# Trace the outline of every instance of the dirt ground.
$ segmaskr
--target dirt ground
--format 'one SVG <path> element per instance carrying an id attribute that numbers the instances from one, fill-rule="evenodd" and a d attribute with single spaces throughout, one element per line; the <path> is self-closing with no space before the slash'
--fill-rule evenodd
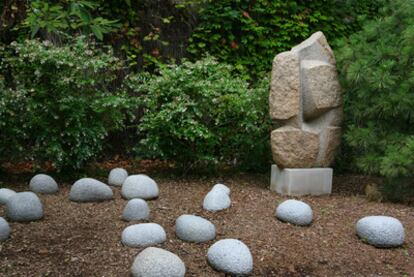
<path id="1" fill-rule="evenodd" d="M 185 261 L 188 276 L 225 276 L 215 271 L 206 263 L 207 248 L 215 241 L 198 244 L 183 242 L 176 238 L 174 231 L 175 218 L 183 214 L 194 214 L 202 216 L 213 222 L 217 229 L 217 239 L 234 238 L 242 240 L 250 249 L 254 258 L 254 276 L 414 276 L 414 208 L 398 204 L 369 202 L 362 194 L 364 178 L 356 176 L 335 177 L 334 192 L 331 196 L 298 198 L 310 204 L 314 213 L 314 221 L 310 227 L 299 227 L 278 221 L 274 215 L 277 204 L 287 198 L 268 190 L 268 175 L 239 175 L 233 177 L 211 178 L 192 178 L 154 177 L 160 188 L 160 198 L 149 202 L 151 213 L 151 221 L 162 225 L 167 233 L 167 241 L 159 246 L 175 253 Z M 131 223 L 122 221 L 121 216 L 126 201 L 120 197 L 120 188 L 114 188 L 115 199 L 107 202 L 78 204 L 68 200 L 70 184 L 65 182 L 57 195 L 41 195 L 45 213 L 43 220 L 24 224 L 11 222 L 12 234 L 10 239 L 0 244 L 0 276 L 129 276 L 129 270 L 134 258 L 143 248 L 126 248 L 120 242 L 122 230 Z M 397 217 L 405 225 L 406 239 L 403 247 L 392 249 L 378 249 L 362 242 L 355 234 L 355 222 L 366 215 L 387 215 Z M 201 206 L 203 198 L 212 186 L 219 181 L 231 187 L 232 205 L 230 209 L 215 213 L 204 211 Z M 28 190 L 25 182 L 4 181 L 0 186 L 11 187 L 19 191 Z M 4 216 L 4 209 L 0 206 L 0 216 Z"/>

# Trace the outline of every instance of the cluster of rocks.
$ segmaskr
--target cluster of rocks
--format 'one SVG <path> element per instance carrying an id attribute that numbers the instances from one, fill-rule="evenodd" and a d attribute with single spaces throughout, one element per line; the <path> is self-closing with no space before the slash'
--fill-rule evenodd
<path id="1" fill-rule="evenodd" d="M 26 222 L 35 221 L 43 218 L 44 214 L 43 205 L 40 199 L 35 193 L 44 194 L 54 194 L 58 192 L 59 188 L 57 183 L 52 177 L 45 174 L 37 174 L 29 181 L 29 188 L 31 191 L 18 192 L 5 188 L 0 189 L 0 205 L 5 205 L 5 211 L 6 217 L 9 221 L 22 222 Z M 3 241 L 9 238 L 11 231 L 10 225 L 8 223 L 4 218 L 0 217 L 0 241 Z"/>
<path id="2" fill-rule="evenodd" d="M 230 193 L 230 189 L 226 186 L 222 184 L 216 184 L 207 194 L 204 199 L 203 203 L 203 207 L 205 210 L 215 212 L 223 210 L 229 208 L 231 205 Z"/>
<path id="3" fill-rule="evenodd" d="M 155 223 L 138 223 L 126 227 L 122 232 L 121 239 L 123 245 L 130 247 L 147 247 L 136 256 L 131 268 L 132 276 L 184 276 L 186 271 L 185 264 L 176 254 L 154 246 L 166 241 L 167 235 L 163 227 Z M 147 175 L 128 175 L 125 169 L 117 168 L 111 171 L 108 178 L 108 183 L 115 186 L 121 186 L 121 193 L 123 197 L 129 200 L 125 206 L 121 217 L 127 221 L 149 220 L 150 216 L 150 208 L 145 200 L 155 199 L 159 197 L 159 189 L 157 183 Z M 38 174 L 31 179 L 29 186 L 32 191 L 18 192 L 8 189 L 0 189 L 0 203 L 6 206 L 6 217 L 12 221 L 24 222 L 37 220 L 43 218 L 43 207 L 40 199 L 34 192 L 45 194 L 58 192 L 58 186 L 52 177 L 44 174 Z M 253 260 L 250 250 L 242 241 L 235 239 L 222 239 L 211 245 L 207 252 L 207 260 L 210 266 L 218 271 L 235 276 L 249 275 L 253 270 Z M 404 227 L 398 219 L 384 216 L 369 216 L 359 220 L 356 225 L 356 233 L 364 242 L 379 247 L 396 247 L 403 244 L 405 238 Z M 201 243 L 216 239 L 216 228 L 214 224 L 205 218 L 195 215 L 185 214 L 178 217 L 175 222 L 175 231 L 177 238 L 189 243 Z M 93 202 L 113 199 L 113 191 L 107 184 L 91 178 L 82 178 L 73 184 L 70 191 L 69 199 L 76 202 Z M 309 205 L 301 201 L 290 199 L 278 204 L 275 213 L 276 218 L 284 222 L 302 226 L 311 225 L 313 218 L 313 212 Z M 218 211 L 229 208 L 231 204 L 229 188 L 222 184 L 216 184 L 203 200 L 203 209 L 210 211 Z M 0 242 L 9 238 L 11 231 L 10 225 L 4 218 L 0 217 Z"/>
<path id="4" fill-rule="evenodd" d="M 404 243 L 405 235 L 405 231 L 401 222 L 395 218 L 387 216 L 368 216 L 359 220 L 356 225 L 356 234 L 365 242 L 379 248 L 387 248 L 400 246 Z M 291 199 L 283 202 L 277 206 L 275 216 L 282 221 L 301 226 L 306 226 L 311 224 L 313 219 L 313 213 L 311 207 L 307 204 L 301 201 Z"/>
<path id="5" fill-rule="evenodd" d="M 123 231 L 121 237 L 122 244 L 129 247 L 147 247 L 137 255 L 131 268 L 132 276 L 184 276 L 186 271 L 184 262 L 176 254 L 153 246 L 166 242 L 167 236 L 163 227 L 155 223 L 140 223 L 128 226 Z M 210 247 L 207 254 L 208 263 L 216 270 L 233 275 L 242 275 L 249 274 L 253 269 L 253 260 L 249 249 L 243 242 L 233 239 L 224 239 L 217 242 Z M 124 198 L 131 198 L 123 210 L 123 220 L 146 220 L 149 216 L 149 208 L 144 199 L 153 199 L 158 197 L 159 190 L 156 182 L 146 175 L 134 175 L 126 178 L 122 186 L 122 194 Z M 184 241 L 192 243 L 200 243 L 216 239 L 216 228 L 214 224 L 205 218 L 195 215 L 185 214 L 178 217 L 175 222 L 175 232 L 177 237 Z M 229 196 L 231 191 L 226 185 L 216 184 L 206 197 L 202 207 L 210 211 L 218 211 L 229 207 L 231 202 Z M 225 202 L 221 203 L 224 196 Z"/>

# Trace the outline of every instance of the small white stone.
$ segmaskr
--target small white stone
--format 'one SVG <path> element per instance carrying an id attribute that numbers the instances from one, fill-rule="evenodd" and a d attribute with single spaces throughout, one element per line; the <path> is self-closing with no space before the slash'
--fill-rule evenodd
<path id="1" fill-rule="evenodd" d="M 137 175 L 132 175 L 127 177 L 124 182 L 122 186 L 121 193 L 124 198 L 128 199 L 139 198 L 147 200 L 157 198 L 159 195 L 159 189 L 157 184 L 154 180 L 147 176 L 142 174 Z"/>
<path id="2" fill-rule="evenodd" d="M 4 241 L 8 239 L 10 235 L 11 231 L 10 227 L 7 221 L 2 217 L 0 217 L 0 241 Z"/>
<path id="3" fill-rule="evenodd" d="M 297 225 L 303 226 L 311 224 L 313 217 L 313 213 L 311 207 L 307 204 L 301 201 L 295 200 L 286 200 L 279 205 L 276 210 L 276 217 L 282 221 L 291 223 Z"/>
<path id="4" fill-rule="evenodd" d="M 123 183 L 128 176 L 128 172 L 125 169 L 121 168 L 115 168 L 111 170 L 109 175 L 108 178 L 108 184 L 114 186 L 122 186 Z"/>
<path id="5" fill-rule="evenodd" d="M 137 198 L 129 200 L 123 211 L 123 215 L 122 218 L 127 221 L 139 220 L 148 219 L 150 214 L 150 210 L 145 200 Z"/>
<path id="6" fill-rule="evenodd" d="M 234 239 L 224 239 L 218 241 L 211 246 L 208 250 L 207 257 L 209 263 L 212 267 L 218 271 L 226 273 L 237 276 L 248 275 L 252 272 L 253 268 L 253 259 L 250 251 L 248 247 L 242 242 L 238 240 Z"/>
<path id="7" fill-rule="evenodd" d="M 231 205 L 231 200 L 230 198 L 226 193 L 221 190 L 211 190 L 205 197 L 203 203 L 203 208 L 208 211 L 212 211 L 214 212 L 229 208 Z"/>
<path id="8" fill-rule="evenodd" d="M 45 174 L 37 174 L 31 179 L 29 184 L 30 190 L 36 193 L 51 194 L 53 194 L 59 191 L 58 185 L 54 179 L 50 176 Z"/>
<path id="9" fill-rule="evenodd" d="M 166 234 L 163 228 L 159 224 L 153 223 L 140 223 L 142 224 L 137 224 L 126 227 L 122 233 L 122 242 L 125 246 L 134 247 L 138 247 L 154 245 L 162 243 L 166 241 Z"/>
<path id="10" fill-rule="evenodd" d="M 357 222 L 356 227 L 356 231 L 358 236 L 364 241 L 374 246 L 382 248 L 396 247 L 401 246 L 404 242 L 405 237 L 405 233 L 404 228 L 401 222 L 397 219 L 392 217 L 384 216 L 369 216 L 361 219 Z"/>
<path id="11" fill-rule="evenodd" d="M 6 204 L 7 200 L 12 196 L 15 194 L 16 194 L 16 192 L 10 189 L 6 188 L 2 188 L 1 190 L 0 188 L 0 205 L 2 205 Z"/>
<path id="12" fill-rule="evenodd" d="M 132 276 L 137 277 L 184 277 L 186 270 L 184 262 L 175 254 L 160 248 L 152 247 L 148 247 L 138 254 L 135 259 L 131 268 L 131 272 Z"/>
<path id="13" fill-rule="evenodd" d="M 177 237 L 184 241 L 193 242 L 203 242 L 215 239 L 216 233 L 214 224 L 207 220 L 201 217 L 193 215 L 182 215 L 176 219 L 176 233 Z"/>
<path id="14" fill-rule="evenodd" d="M 43 217 L 43 207 L 41 202 L 39 198 L 35 193 L 31 192 L 21 192 L 15 194 L 9 198 L 6 204 L 6 214 L 9 219 L 13 221 L 17 221 L 21 222 L 32 221 L 40 219 Z"/>
<path id="15" fill-rule="evenodd" d="M 228 195 L 230 196 L 231 191 L 230 188 L 229 188 L 223 184 L 217 184 L 215 185 L 214 185 L 211 191 L 216 190 L 222 191 Z"/>

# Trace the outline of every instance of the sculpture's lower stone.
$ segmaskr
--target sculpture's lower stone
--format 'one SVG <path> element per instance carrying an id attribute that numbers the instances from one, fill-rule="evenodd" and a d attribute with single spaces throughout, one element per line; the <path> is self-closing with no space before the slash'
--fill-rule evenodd
<path id="1" fill-rule="evenodd" d="M 333 170 L 332 168 L 287 168 L 281 169 L 276 166 L 278 165 L 272 165 L 271 172 L 271 182 L 270 189 L 284 195 L 290 195 L 294 196 L 305 195 L 318 195 L 331 194 Z"/>
<path id="2" fill-rule="evenodd" d="M 285 126 L 272 131 L 271 136 L 271 145 L 273 158 L 280 168 L 309 168 L 314 166 L 319 150 L 319 135 L 316 133 L 305 131 L 289 126 Z"/>

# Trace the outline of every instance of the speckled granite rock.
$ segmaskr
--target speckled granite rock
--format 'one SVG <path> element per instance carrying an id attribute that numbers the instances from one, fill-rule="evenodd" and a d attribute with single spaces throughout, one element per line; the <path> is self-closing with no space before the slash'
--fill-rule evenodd
<path id="1" fill-rule="evenodd" d="M 17 193 L 9 198 L 6 204 L 6 213 L 7 217 L 12 221 L 21 221 L 19 222 L 34 221 L 43 218 L 43 206 L 39 198 L 35 193 L 31 192 L 21 192 Z"/>
<path id="2" fill-rule="evenodd" d="M 113 198 L 113 193 L 111 188 L 107 185 L 97 180 L 90 178 L 82 178 L 74 183 L 70 191 L 69 200 L 77 202 L 97 202 L 102 201 L 109 200 Z"/>
<path id="3" fill-rule="evenodd" d="M 356 225 L 356 231 L 358 235 L 361 239 L 367 243 L 380 248 L 396 247 L 400 246 L 404 243 L 405 235 L 404 227 L 398 219 L 392 217 L 384 216 L 368 216 L 359 220 Z"/>
<path id="4" fill-rule="evenodd" d="M 203 242 L 215 239 L 216 233 L 214 224 L 207 220 L 201 217 L 193 215 L 182 215 L 176 219 L 176 233 L 177 237 L 184 241 L 193 242 Z"/>
<path id="5" fill-rule="evenodd" d="M 218 271 L 233 275 L 239 276 L 248 275 L 252 272 L 253 268 L 253 259 L 250 251 L 248 247 L 242 242 L 238 240 L 234 239 L 224 239 L 218 241 L 211 246 L 208 251 L 207 256 L 208 261 L 211 266 Z"/>
<path id="6" fill-rule="evenodd" d="M 131 275 L 135 277 L 184 277 L 186 270 L 184 262 L 175 254 L 160 248 L 152 247 L 148 247 L 138 254 L 135 259 L 131 268 Z"/>
<path id="7" fill-rule="evenodd" d="M 125 199 L 139 198 L 147 200 L 154 199 L 159 196 L 159 189 L 157 183 L 151 178 L 142 174 L 137 175 L 132 175 L 127 177 L 122 186 L 121 194 Z"/>
<path id="8" fill-rule="evenodd" d="M 108 178 L 108 184 L 114 186 L 122 186 L 123 183 L 128 176 L 128 172 L 125 169 L 121 168 L 115 168 L 111 170 L 109 175 Z"/>
<path id="9" fill-rule="evenodd" d="M 59 189 L 58 186 L 57 182 L 50 176 L 45 174 L 37 174 L 31 179 L 29 184 L 30 190 L 36 193 L 51 194 L 57 193 Z"/>
<path id="10" fill-rule="evenodd" d="M 137 224 L 126 227 L 122 233 L 122 242 L 125 246 L 134 247 L 138 247 L 154 245 L 162 243 L 166 240 L 166 234 L 162 226 L 155 223 L 140 223 L 142 224 Z"/>
<path id="11" fill-rule="evenodd" d="M 302 226 L 311 224 L 313 217 L 313 213 L 311 207 L 307 204 L 301 201 L 295 200 L 287 200 L 278 205 L 276 212 L 276 217 L 284 222 L 288 222 L 293 224 Z"/>

